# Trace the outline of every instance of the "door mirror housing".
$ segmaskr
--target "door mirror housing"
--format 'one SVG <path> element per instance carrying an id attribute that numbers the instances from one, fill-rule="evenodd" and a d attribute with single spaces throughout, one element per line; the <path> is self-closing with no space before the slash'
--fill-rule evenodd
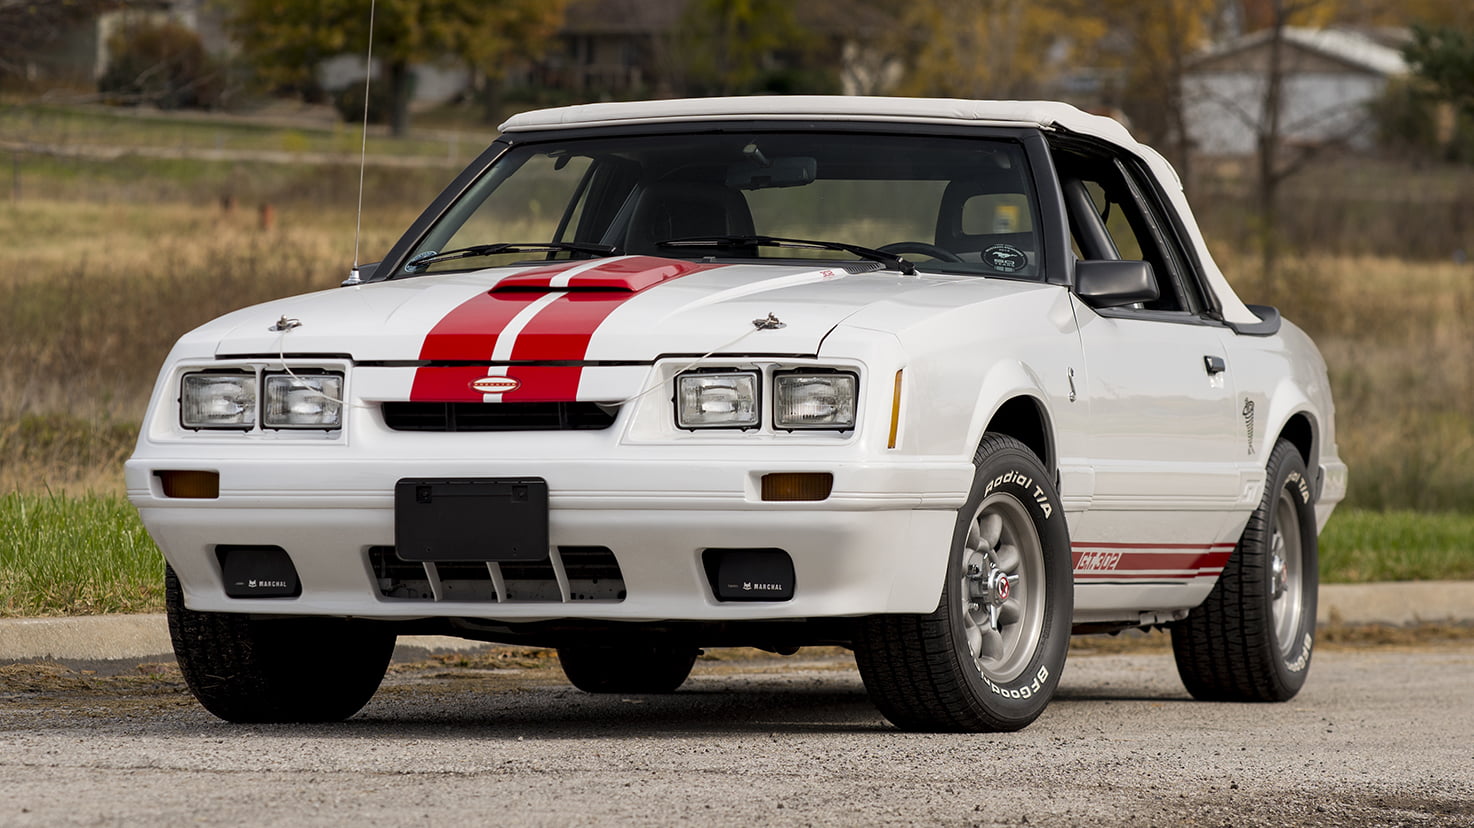
<path id="1" fill-rule="evenodd" d="M 1159 296 L 1159 290 L 1150 262 L 1137 260 L 1084 260 L 1075 263 L 1075 287 L 1077 295 L 1088 305 L 1094 308 L 1109 308 L 1156 300 Z"/>

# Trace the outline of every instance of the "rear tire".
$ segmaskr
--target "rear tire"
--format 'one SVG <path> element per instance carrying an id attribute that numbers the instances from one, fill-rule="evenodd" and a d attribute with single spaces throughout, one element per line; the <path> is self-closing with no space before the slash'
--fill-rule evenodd
<path id="1" fill-rule="evenodd" d="M 698 653 L 697 648 L 657 644 L 633 644 L 624 646 L 576 645 L 558 648 L 559 660 L 566 677 L 578 689 L 592 693 L 650 694 L 669 694 L 679 688 L 689 676 Z"/>
<path id="2" fill-rule="evenodd" d="M 1268 460 L 1265 494 L 1248 522 L 1239 543 L 1208 599 L 1172 628 L 1172 642 L 1179 675 L 1192 697 L 1206 701 L 1281 702 L 1296 696 L 1306 679 L 1313 649 L 1317 607 L 1318 563 L 1316 518 L 1305 464 L 1295 446 L 1281 439 Z"/>
<path id="3" fill-rule="evenodd" d="M 885 717 L 903 730 L 957 732 L 1016 731 L 1040 716 L 1057 686 L 1067 655 L 1073 607 L 1073 577 L 1068 533 L 1062 507 L 1049 475 L 1033 453 L 1015 438 L 989 433 L 975 455 L 976 476 L 964 508 L 960 509 L 939 607 L 927 615 L 881 615 L 865 618 L 855 645 L 856 660 L 870 698 Z"/>
<path id="4" fill-rule="evenodd" d="M 300 723 L 341 721 L 357 713 L 375 693 L 387 670 L 397 636 L 373 621 L 337 618 L 254 619 L 246 614 L 199 612 L 186 608 L 177 576 L 170 567 L 166 571 L 166 603 L 170 632 L 179 667 L 193 695 L 209 712 L 226 721 L 238 723 Z"/>

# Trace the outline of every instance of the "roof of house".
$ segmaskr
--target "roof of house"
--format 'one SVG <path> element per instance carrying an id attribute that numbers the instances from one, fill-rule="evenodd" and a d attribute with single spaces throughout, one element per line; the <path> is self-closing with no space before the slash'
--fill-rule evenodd
<path id="1" fill-rule="evenodd" d="M 1400 51 L 1383 44 L 1364 33 L 1352 30 L 1331 28 L 1319 29 L 1300 27 L 1285 27 L 1282 31 L 1284 41 L 1291 46 L 1341 64 L 1353 70 L 1386 76 L 1405 74 L 1409 68 Z M 1189 72 L 1211 71 L 1233 58 L 1259 49 L 1269 43 L 1273 31 L 1266 28 L 1213 46 L 1190 62 Z"/>

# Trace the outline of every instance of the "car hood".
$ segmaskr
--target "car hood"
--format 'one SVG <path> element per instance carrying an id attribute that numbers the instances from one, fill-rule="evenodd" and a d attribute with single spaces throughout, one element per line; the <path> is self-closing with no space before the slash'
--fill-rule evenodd
<path id="1" fill-rule="evenodd" d="M 332 290 L 275 301 L 234 312 L 192 333 L 191 337 L 208 340 L 217 357 L 284 354 L 342 355 L 361 361 L 645 362 L 664 356 L 729 351 L 749 354 L 816 355 L 825 336 L 848 317 L 868 308 L 866 328 L 884 328 L 886 318 L 901 323 L 938 308 L 920 295 L 945 285 L 969 282 L 986 293 L 1020 283 L 951 276 L 904 277 L 889 271 L 851 273 L 840 267 L 692 262 L 650 257 L 632 256 L 583 262 L 414 277 Z"/>

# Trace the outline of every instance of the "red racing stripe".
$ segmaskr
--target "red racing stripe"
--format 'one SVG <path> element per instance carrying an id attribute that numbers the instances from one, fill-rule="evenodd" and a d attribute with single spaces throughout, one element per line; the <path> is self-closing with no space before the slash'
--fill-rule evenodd
<path id="1" fill-rule="evenodd" d="M 638 293 L 660 283 L 722 265 L 637 256 L 610 260 L 590 269 L 585 261 L 538 268 L 507 277 L 486 293 L 478 295 L 454 309 L 427 335 L 420 358 L 426 360 L 489 361 L 503 331 L 517 314 L 553 290 L 570 289 L 546 305 L 516 333 L 508 360 L 517 363 L 495 372 L 484 365 L 458 367 L 426 366 L 417 369 L 410 400 L 444 402 L 483 401 L 485 396 L 471 387 L 471 383 L 492 373 L 503 373 L 517 380 L 521 386 L 500 396 L 504 401 L 539 402 L 575 401 L 582 372 L 581 365 L 542 365 L 526 363 L 582 362 L 594 332 L 614 310 Z M 584 267 L 566 280 L 556 280 L 566 270 Z"/>

